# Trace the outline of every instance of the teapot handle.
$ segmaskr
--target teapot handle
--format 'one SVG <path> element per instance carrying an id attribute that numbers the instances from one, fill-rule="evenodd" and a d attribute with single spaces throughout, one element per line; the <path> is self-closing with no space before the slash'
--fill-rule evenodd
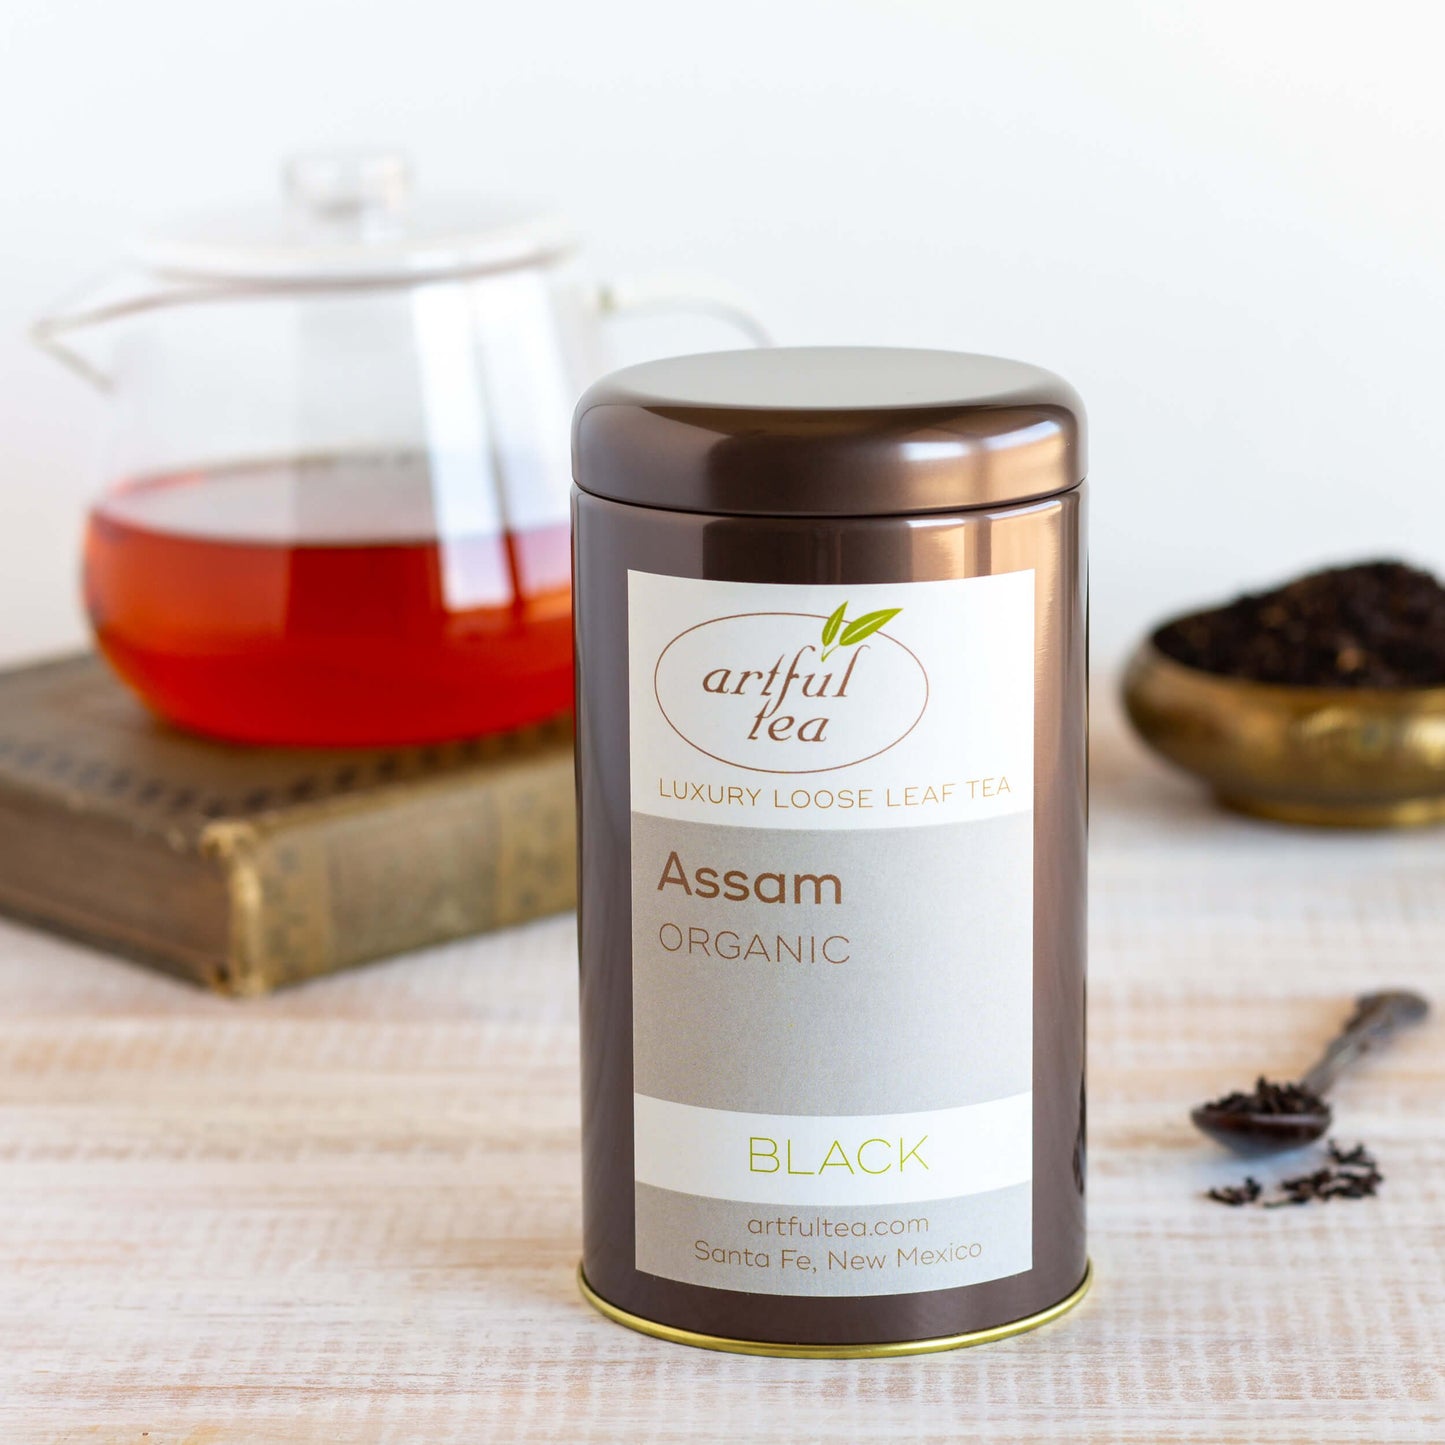
<path id="1" fill-rule="evenodd" d="M 660 277 L 600 284 L 595 294 L 595 308 L 601 317 L 674 313 L 707 315 L 727 323 L 743 334 L 753 346 L 764 347 L 773 345 L 772 336 L 741 293 L 707 278 L 665 275 Z"/>

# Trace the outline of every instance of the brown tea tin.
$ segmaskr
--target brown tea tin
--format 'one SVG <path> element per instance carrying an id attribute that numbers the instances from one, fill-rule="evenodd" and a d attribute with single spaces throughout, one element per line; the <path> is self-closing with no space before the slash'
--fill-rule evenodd
<path id="1" fill-rule="evenodd" d="M 1089 1284 L 1084 1222 L 1084 1030 L 1087 669 L 1083 410 L 1071 387 L 1046 371 L 1000 358 L 893 349 L 804 348 L 687 356 L 618 371 L 586 392 L 573 421 L 584 1205 L 583 1294 L 608 1317 L 666 1339 L 741 1353 L 833 1357 L 921 1353 L 999 1338 L 1050 1321 L 1076 1303 Z"/>

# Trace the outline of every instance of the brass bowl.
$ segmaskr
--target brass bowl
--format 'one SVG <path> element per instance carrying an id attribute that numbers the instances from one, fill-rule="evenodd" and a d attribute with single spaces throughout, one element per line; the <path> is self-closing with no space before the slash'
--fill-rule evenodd
<path id="1" fill-rule="evenodd" d="M 1146 639 L 1133 654 L 1124 678 L 1123 695 L 1127 713 L 1144 741 L 1169 762 L 1207 782 L 1222 805 L 1250 814 L 1296 823 L 1359 827 L 1395 827 L 1445 821 L 1445 687 L 1410 689 L 1303 687 L 1260 683 L 1206 672 L 1174 661 Z"/>

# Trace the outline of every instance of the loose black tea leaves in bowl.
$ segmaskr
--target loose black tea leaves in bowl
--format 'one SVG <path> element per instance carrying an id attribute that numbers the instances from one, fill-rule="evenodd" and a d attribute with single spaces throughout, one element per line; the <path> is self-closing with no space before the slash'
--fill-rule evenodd
<path id="1" fill-rule="evenodd" d="M 1312 1171 L 1281 1179 L 1267 1197 L 1258 1180 L 1247 1176 L 1240 1185 L 1216 1187 L 1205 1192 L 1207 1199 L 1234 1207 L 1257 1204 L 1266 1209 L 1343 1199 L 1361 1199 L 1376 1196 L 1384 1178 L 1374 1157 L 1362 1143 L 1346 1150 L 1331 1140 L 1326 1147 L 1328 1161 Z"/>
<path id="2" fill-rule="evenodd" d="M 1445 586 L 1429 573 L 1396 561 L 1376 561 L 1318 571 L 1265 593 L 1244 595 L 1221 607 L 1186 616 L 1163 626 L 1152 638 L 1158 650 L 1178 662 L 1204 671 L 1268 683 L 1300 686 L 1402 688 L 1445 686 Z"/>

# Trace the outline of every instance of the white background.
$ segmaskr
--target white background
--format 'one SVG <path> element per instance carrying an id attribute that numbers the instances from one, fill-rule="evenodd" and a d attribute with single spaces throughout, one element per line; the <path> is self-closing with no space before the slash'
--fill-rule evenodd
<path id="1" fill-rule="evenodd" d="M 1155 615 L 1323 560 L 1391 551 L 1443 566 L 1445 255 L 1445 111 L 1439 9 L 1428 3 L 998 0 L 610 0 L 412 0 L 406 5 L 337 0 L 6 0 L 0 15 L 0 140 L 5 200 L 0 240 L 0 658 L 37 654 L 83 637 L 73 575 L 100 407 L 21 338 L 28 317 L 114 254 L 125 234 L 167 211 L 266 194 L 280 156 L 296 147 L 375 141 L 407 147 L 426 186 L 554 197 L 587 233 L 596 270 L 629 273 L 681 267 L 717 273 L 752 293 L 782 341 L 926 344 L 1013 354 L 1057 368 L 1077 384 L 1093 413 L 1095 655 L 1107 662 Z M 720 332 L 633 327 L 632 349 L 720 344 Z"/>

